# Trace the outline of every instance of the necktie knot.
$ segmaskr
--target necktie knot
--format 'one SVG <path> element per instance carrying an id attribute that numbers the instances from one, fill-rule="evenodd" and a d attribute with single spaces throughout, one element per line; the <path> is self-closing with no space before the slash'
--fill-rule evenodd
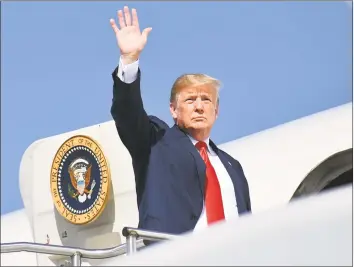
<path id="1" fill-rule="evenodd" d="M 202 149 L 203 147 L 206 151 L 207 149 L 207 144 L 206 143 L 202 141 L 198 141 L 195 146 L 196 146 L 196 147 L 200 152 Z"/>

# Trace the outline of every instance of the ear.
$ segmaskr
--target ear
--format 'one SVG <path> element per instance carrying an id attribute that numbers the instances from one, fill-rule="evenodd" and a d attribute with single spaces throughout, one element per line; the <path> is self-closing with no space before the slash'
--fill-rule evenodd
<path id="1" fill-rule="evenodd" d="M 170 103 L 170 111 L 173 118 L 175 120 L 177 119 L 177 115 L 176 106 L 174 103 Z"/>
<path id="2" fill-rule="evenodd" d="M 215 111 L 215 117 L 217 120 L 219 113 L 219 104 L 217 103 Z"/>

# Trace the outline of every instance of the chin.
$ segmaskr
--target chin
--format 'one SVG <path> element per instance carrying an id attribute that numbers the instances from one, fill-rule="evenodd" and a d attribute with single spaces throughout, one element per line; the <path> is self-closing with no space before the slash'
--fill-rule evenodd
<path id="1" fill-rule="evenodd" d="M 209 125 L 205 122 L 196 122 L 192 124 L 191 127 L 193 129 L 199 130 L 204 129 L 210 128 L 209 127 Z"/>

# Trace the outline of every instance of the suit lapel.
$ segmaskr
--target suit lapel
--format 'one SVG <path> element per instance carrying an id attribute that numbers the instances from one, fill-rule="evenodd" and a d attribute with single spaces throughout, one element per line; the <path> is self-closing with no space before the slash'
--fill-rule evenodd
<path id="1" fill-rule="evenodd" d="M 196 165 L 200 187 L 201 193 L 204 200 L 205 194 L 206 168 L 205 164 L 199 153 L 187 135 L 176 125 L 175 125 L 167 131 L 165 135 L 165 142 L 173 146 L 177 146 L 183 150 L 189 152 L 193 157 Z M 241 208 L 245 205 L 242 196 L 242 188 L 240 187 L 242 183 L 239 183 L 239 176 L 237 172 L 231 164 L 225 155 L 222 151 L 218 149 L 216 145 L 210 140 L 210 145 L 215 152 L 218 156 L 229 175 L 233 183 L 234 187 L 238 213 L 242 212 L 243 208 Z"/>
<path id="2" fill-rule="evenodd" d="M 167 131 L 165 135 L 166 141 L 171 144 L 173 143 L 180 147 L 184 150 L 189 152 L 193 157 L 195 161 L 198 174 L 199 184 L 200 182 L 200 187 L 203 198 L 204 200 L 205 192 L 205 184 L 206 166 L 204 162 L 199 153 L 187 135 L 176 125 L 175 125 Z"/>

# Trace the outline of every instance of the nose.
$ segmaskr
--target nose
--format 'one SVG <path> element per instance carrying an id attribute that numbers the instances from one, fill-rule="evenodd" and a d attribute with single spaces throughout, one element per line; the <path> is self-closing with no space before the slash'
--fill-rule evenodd
<path id="1" fill-rule="evenodd" d="M 203 110 L 203 103 L 200 97 L 198 97 L 195 102 L 195 106 L 196 110 L 201 111 L 199 110 Z"/>

